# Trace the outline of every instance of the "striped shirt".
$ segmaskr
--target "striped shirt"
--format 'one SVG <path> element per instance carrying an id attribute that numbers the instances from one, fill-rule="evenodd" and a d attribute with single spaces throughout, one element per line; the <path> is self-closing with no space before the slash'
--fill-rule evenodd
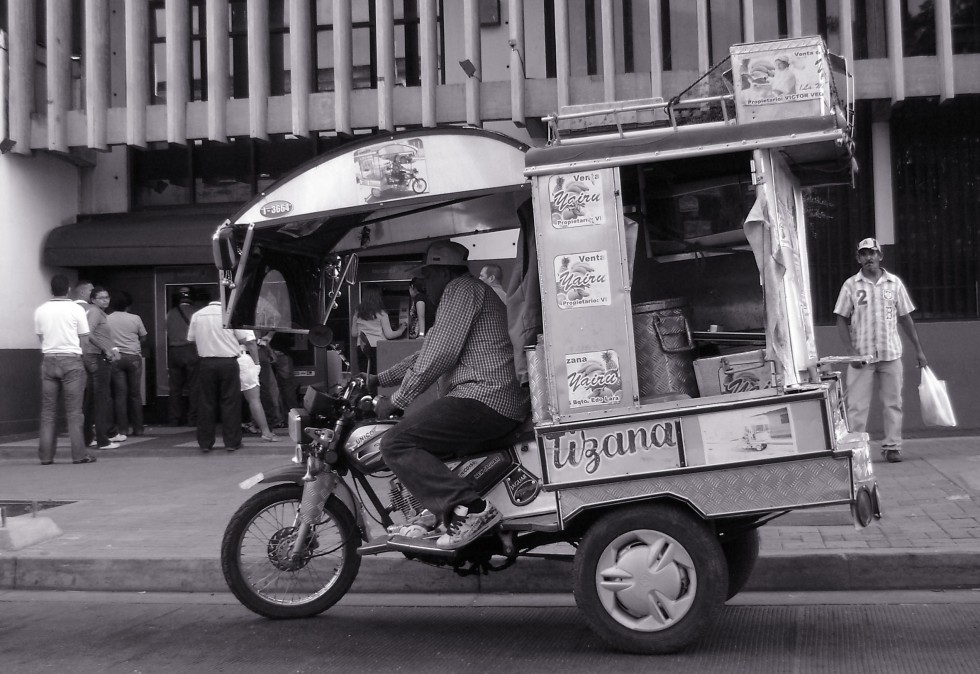
<path id="1" fill-rule="evenodd" d="M 860 272 L 844 281 L 833 313 L 850 319 L 850 335 L 855 350 L 862 355 L 873 355 L 877 361 L 897 360 L 902 354 L 902 344 L 898 329 L 898 318 L 906 315 L 915 309 L 903 283 L 898 277 L 882 269 L 882 276 L 874 283 Z"/>
<path id="2" fill-rule="evenodd" d="M 527 390 L 519 386 L 515 375 L 513 349 L 508 333 L 505 308 L 491 288 L 470 275 L 464 275 L 449 281 L 439 302 L 432 327 L 426 332 L 421 349 L 379 374 L 379 383 L 383 386 L 401 385 L 391 398 L 394 404 L 403 409 L 441 377 L 441 389 L 449 396 L 477 400 L 503 416 L 522 421 L 529 413 L 529 396 Z"/>

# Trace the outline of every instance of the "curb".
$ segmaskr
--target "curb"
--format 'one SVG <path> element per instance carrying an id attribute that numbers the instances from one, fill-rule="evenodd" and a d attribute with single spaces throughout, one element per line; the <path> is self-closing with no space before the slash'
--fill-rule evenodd
<path id="1" fill-rule="evenodd" d="M 980 552 L 891 550 L 875 551 L 761 555 L 745 590 L 793 592 L 811 591 L 932 590 L 980 588 Z M 0 557 L 0 589 L 24 590 L 172 592 L 227 592 L 218 559 L 77 559 Z M 438 568 L 400 558 L 365 558 L 351 592 L 400 594 L 451 593 L 517 594 L 538 593 L 568 593 L 572 591 L 572 564 L 568 560 L 520 559 L 514 568 L 502 573 L 460 577 L 447 568 Z"/>

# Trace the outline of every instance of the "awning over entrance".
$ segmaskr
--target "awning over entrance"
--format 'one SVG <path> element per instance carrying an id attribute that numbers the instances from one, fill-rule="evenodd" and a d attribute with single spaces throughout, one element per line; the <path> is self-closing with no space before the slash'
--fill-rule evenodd
<path id="1" fill-rule="evenodd" d="M 65 225 L 52 230 L 46 238 L 43 251 L 43 263 L 50 266 L 75 267 L 124 266 L 149 266 L 213 264 L 211 240 L 216 229 L 228 216 L 230 209 L 226 208 L 192 212 L 170 211 L 163 213 L 130 213 L 87 217 L 74 224 Z"/>

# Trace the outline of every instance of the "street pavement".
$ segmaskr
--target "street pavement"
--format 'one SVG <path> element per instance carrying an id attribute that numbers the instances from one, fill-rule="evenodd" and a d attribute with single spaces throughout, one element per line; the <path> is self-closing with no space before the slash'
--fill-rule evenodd
<path id="1" fill-rule="evenodd" d="M 242 449 L 231 453 L 217 447 L 209 455 L 198 451 L 192 428 L 148 428 L 144 436 L 128 439 L 119 449 L 97 451 L 97 464 L 72 465 L 66 437 L 61 437 L 55 465 L 39 465 L 36 437 L 0 438 L 0 501 L 70 501 L 37 513 L 54 521 L 63 534 L 13 552 L 0 550 L 0 589 L 226 592 L 218 553 L 223 530 L 234 510 L 250 495 L 236 486 L 243 478 L 288 463 L 293 451 L 288 436 L 272 444 L 247 435 Z M 856 529 L 845 507 L 795 511 L 763 527 L 761 556 L 746 590 L 774 591 L 980 588 L 980 436 L 911 439 L 905 442 L 904 463 L 888 464 L 874 457 L 882 498 L 883 519 L 865 529 Z M 571 563 L 549 559 L 522 559 L 507 572 L 466 578 L 391 554 L 364 559 L 353 592 L 420 593 L 431 592 L 530 593 L 571 591 Z M 8 514 L 23 512 L 7 505 Z"/>

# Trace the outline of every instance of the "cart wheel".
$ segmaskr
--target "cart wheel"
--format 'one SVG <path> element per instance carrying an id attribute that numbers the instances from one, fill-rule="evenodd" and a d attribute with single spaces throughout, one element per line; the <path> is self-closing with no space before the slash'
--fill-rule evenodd
<path id="1" fill-rule="evenodd" d="M 728 578 L 724 554 L 716 536 L 704 521 L 678 506 L 671 504 L 645 504 L 610 512 L 592 525 L 583 537 L 575 557 L 574 588 L 576 602 L 591 628 L 613 647 L 629 652 L 654 654 L 675 652 L 691 644 L 709 627 L 727 592 Z"/>
<path id="2" fill-rule="evenodd" d="M 427 180 L 420 178 L 415 178 L 412 183 L 412 188 L 415 193 L 420 194 L 424 193 L 427 188 Z"/>
<path id="3" fill-rule="evenodd" d="M 731 538 L 722 539 L 721 546 L 728 564 L 728 590 L 726 599 L 730 599 L 740 592 L 750 577 L 758 558 L 760 546 L 760 535 L 758 529 L 754 528 Z"/>
<path id="4" fill-rule="evenodd" d="M 761 443 L 759 450 L 760 451 L 762 451 L 766 449 L 768 445 L 766 444 L 768 443 Z"/>

